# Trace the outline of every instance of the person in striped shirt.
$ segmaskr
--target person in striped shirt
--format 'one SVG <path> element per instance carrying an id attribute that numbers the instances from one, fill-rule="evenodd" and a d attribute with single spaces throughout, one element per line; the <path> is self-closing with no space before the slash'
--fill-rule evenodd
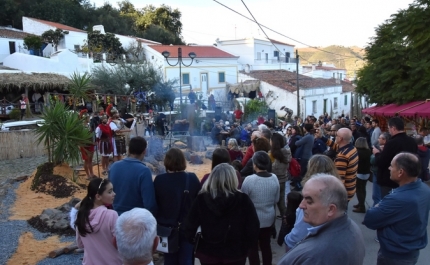
<path id="1" fill-rule="evenodd" d="M 316 137 L 320 137 L 327 145 L 337 152 L 334 162 L 343 183 L 344 184 L 348 194 L 348 202 L 354 197 L 356 188 L 356 178 L 358 166 L 358 154 L 356 148 L 352 145 L 351 141 L 352 137 L 352 131 L 347 128 L 341 128 L 336 132 L 335 141 L 322 137 L 320 133 L 316 133 Z"/>

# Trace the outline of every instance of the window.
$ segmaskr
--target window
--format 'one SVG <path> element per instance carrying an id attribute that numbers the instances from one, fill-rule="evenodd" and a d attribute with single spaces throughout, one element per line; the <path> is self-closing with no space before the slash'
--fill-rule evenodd
<path id="1" fill-rule="evenodd" d="M 338 99 L 336 96 L 334 99 L 333 108 L 336 109 L 338 108 Z"/>
<path id="2" fill-rule="evenodd" d="M 339 79 L 342 80 L 343 80 L 342 77 L 342 73 L 339 73 Z"/>
<path id="3" fill-rule="evenodd" d="M 279 57 L 279 51 L 274 51 L 274 57 Z"/>
<path id="4" fill-rule="evenodd" d="M 336 73 L 333 73 L 333 78 L 336 78 Z"/>
<path id="5" fill-rule="evenodd" d="M 74 45 L 74 50 L 76 51 L 80 51 L 80 45 Z"/>
<path id="6" fill-rule="evenodd" d="M 344 95 L 344 105 L 347 105 L 347 95 Z"/>
<path id="7" fill-rule="evenodd" d="M 313 114 L 316 114 L 317 112 L 317 101 L 315 100 L 313 101 L 312 102 L 312 110 Z"/>
<path id="8" fill-rule="evenodd" d="M 219 79 L 219 83 L 225 83 L 225 73 L 223 72 L 219 72 L 218 75 Z"/>
<path id="9" fill-rule="evenodd" d="M 189 73 L 183 73 L 182 76 L 182 84 L 187 85 L 191 84 L 190 83 L 190 77 Z"/>
<path id="10" fill-rule="evenodd" d="M 257 52 L 257 60 L 261 60 L 261 53 L 259 52 Z"/>

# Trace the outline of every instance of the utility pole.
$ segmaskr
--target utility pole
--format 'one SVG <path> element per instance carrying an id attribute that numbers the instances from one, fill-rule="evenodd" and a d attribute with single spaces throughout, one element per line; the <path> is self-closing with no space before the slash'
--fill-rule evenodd
<path id="1" fill-rule="evenodd" d="M 296 87 L 297 95 L 297 117 L 300 117 L 300 101 L 299 84 L 299 59 L 298 50 L 296 50 L 296 83 L 297 89 Z"/>

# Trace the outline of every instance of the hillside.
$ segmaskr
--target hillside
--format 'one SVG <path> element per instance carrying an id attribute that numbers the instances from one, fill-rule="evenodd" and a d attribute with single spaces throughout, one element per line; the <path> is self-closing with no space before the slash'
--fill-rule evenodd
<path id="1" fill-rule="evenodd" d="M 318 49 L 312 48 L 298 48 L 299 54 L 301 58 L 300 63 L 302 65 L 306 65 L 314 63 L 317 64 L 319 61 L 334 65 L 339 68 L 343 68 L 347 69 L 347 78 L 354 78 L 354 72 L 361 68 L 364 64 L 363 58 L 365 53 L 364 49 L 356 46 L 348 47 L 333 45 L 326 47 L 318 47 Z"/>

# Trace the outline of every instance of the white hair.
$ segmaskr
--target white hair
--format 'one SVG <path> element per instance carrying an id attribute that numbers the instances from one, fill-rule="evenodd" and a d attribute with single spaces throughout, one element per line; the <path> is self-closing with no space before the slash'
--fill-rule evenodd
<path id="1" fill-rule="evenodd" d="M 156 231 L 157 222 L 153 215 L 148 210 L 140 208 L 136 208 L 123 213 L 118 219 L 115 226 L 115 233 L 118 251 L 125 263 L 130 262 L 135 262 L 152 261 L 152 251 L 155 237 L 157 236 Z"/>
<path id="2" fill-rule="evenodd" d="M 268 129 L 268 128 L 265 124 L 262 124 L 258 125 L 258 129 L 261 133 L 264 129 Z"/>

